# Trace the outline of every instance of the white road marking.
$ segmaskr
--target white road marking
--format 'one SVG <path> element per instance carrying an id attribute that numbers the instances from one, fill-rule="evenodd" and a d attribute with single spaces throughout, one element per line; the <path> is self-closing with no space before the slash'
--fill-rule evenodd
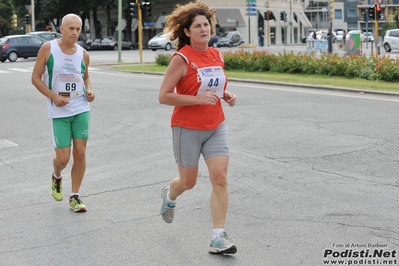
<path id="1" fill-rule="evenodd" d="M 31 72 L 31 70 L 22 68 L 8 68 L 8 70 L 22 72 Z"/>

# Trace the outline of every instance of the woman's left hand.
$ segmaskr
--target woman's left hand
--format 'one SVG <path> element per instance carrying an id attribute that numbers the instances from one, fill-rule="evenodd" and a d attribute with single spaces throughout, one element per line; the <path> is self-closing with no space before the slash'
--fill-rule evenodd
<path id="1" fill-rule="evenodd" d="M 229 104 L 230 108 L 231 107 L 235 105 L 236 97 L 233 93 L 226 91 L 225 90 L 223 98 L 225 102 Z"/>

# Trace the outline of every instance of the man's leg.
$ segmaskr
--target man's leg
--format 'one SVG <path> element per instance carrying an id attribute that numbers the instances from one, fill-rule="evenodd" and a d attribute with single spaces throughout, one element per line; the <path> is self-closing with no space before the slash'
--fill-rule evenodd
<path id="1" fill-rule="evenodd" d="M 61 177 L 61 173 L 62 171 L 67 165 L 69 161 L 70 157 L 70 147 L 65 147 L 67 148 L 55 148 L 55 151 L 56 155 L 54 159 L 53 160 L 54 173 L 57 177 Z"/>
<path id="2" fill-rule="evenodd" d="M 53 165 L 54 171 L 52 175 L 52 194 L 55 200 L 60 201 L 62 201 L 63 197 L 62 180 L 62 170 L 67 166 L 70 156 L 70 147 L 65 147 L 67 148 L 55 148 L 55 152 L 56 154 L 54 159 L 53 160 Z"/>
<path id="3" fill-rule="evenodd" d="M 85 172 L 86 168 L 86 149 L 87 139 L 73 139 L 73 160 L 74 160 L 71 171 L 72 191 L 69 202 L 70 204 L 70 208 L 76 212 L 86 212 L 87 208 L 82 201 L 79 196 L 79 192 Z"/>
<path id="4" fill-rule="evenodd" d="M 72 187 L 72 193 L 79 193 L 79 192 L 86 169 L 86 150 L 87 140 L 85 139 L 74 139 L 73 142 L 73 163 L 71 171 Z"/>

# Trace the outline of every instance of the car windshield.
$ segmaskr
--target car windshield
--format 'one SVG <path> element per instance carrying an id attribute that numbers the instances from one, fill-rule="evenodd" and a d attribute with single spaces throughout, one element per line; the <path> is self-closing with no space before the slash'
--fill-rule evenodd
<path id="1" fill-rule="evenodd" d="M 232 35 L 234 33 L 230 32 L 224 32 L 226 33 L 222 33 L 221 35 L 222 39 L 224 37 L 228 37 Z"/>
<path id="2" fill-rule="evenodd" d="M 170 37 L 171 33 L 165 33 L 167 34 L 163 33 L 158 34 L 156 37 L 161 37 L 166 39 L 170 39 Z"/>

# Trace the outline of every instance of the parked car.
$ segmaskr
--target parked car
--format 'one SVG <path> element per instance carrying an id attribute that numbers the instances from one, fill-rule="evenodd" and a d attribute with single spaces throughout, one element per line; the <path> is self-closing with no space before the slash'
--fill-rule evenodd
<path id="1" fill-rule="evenodd" d="M 346 40 L 349 40 L 350 39 L 350 35 L 355 34 L 360 34 L 360 38 L 361 42 L 364 42 L 365 38 L 363 31 L 359 30 L 351 30 L 350 32 L 349 30 L 346 36 Z"/>
<path id="2" fill-rule="evenodd" d="M 62 34 L 56 32 L 40 31 L 37 31 L 28 33 L 30 35 L 36 36 L 47 41 L 50 41 L 54 39 L 58 39 L 62 37 Z M 88 47 L 86 43 L 86 40 L 81 36 L 79 36 L 77 43 L 85 49 L 89 48 Z"/>
<path id="3" fill-rule="evenodd" d="M 79 45 L 85 49 L 87 50 L 88 49 L 87 40 L 85 39 L 81 36 L 79 36 L 77 43 Z"/>
<path id="4" fill-rule="evenodd" d="M 170 33 L 163 34 L 165 33 L 161 32 L 149 40 L 148 44 L 148 48 L 152 50 L 152 51 L 156 51 L 158 49 L 164 49 L 167 51 L 175 47 L 177 40 L 178 39 L 171 41 L 170 38 Z"/>
<path id="5" fill-rule="evenodd" d="M 45 40 L 38 37 L 27 35 L 11 35 L 9 36 L 5 36 L 0 39 L 0 62 L 3 62 L 8 59 L 11 62 L 15 62 L 19 58 L 23 58 L 27 59 L 29 57 L 36 57 L 38 52 Z"/>
<path id="6" fill-rule="evenodd" d="M 336 36 L 334 32 L 332 32 L 332 43 L 335 43 L 336 41 Z M 328 31 L 326 34 L 326 39 L 329 40 L 330 34 Z"/>
<path id="7" fill-rule="evenodd" d="M 365 32 L 364 35 L 364 41 L 367 42 L 372 42 L 374 41 L 374 37 L 372 32 Z"/>
<path id="8" fill-rule="evenodd" d="M 227 31 L 229 32 L 222 33 L 217 43 L 217 45 L 218 47 L 227 46 L 229 47 L 238 46 L 244 43 L 243 38 L 240 32 L 238 31 Z"/>
<path id="9" fill-rule="evenodd" d="M 391 52 L 391 50 L 394 50 L 399 49 L 399 29 L 394 29 L 390 30 L 387 30 L 384 36 L 383 41 L 383 46 L 385 51 L 387 52 Z"/>
<path id="10" fill-rule="evenodd" d="M 61 34 L 57 32 L 39 31 L 34 31 L 36 32 L 31 32 L 27 34 L 32 35 L 38 37 L 39 37 L 47 41 L 50 41 L 54 39 L 58 39 L 62 37 L 62 34 Z"/>
<path id="11" fill-rule="evenodd" d="M 342 43 L 343 41 L 344 36 L 344 32 L 342 31 L 337 31 L 335 37 L 336 42 L 338 42 Z"/>
<path id="12" fill-rule="evenodd" d="M 99 50 L 103 49 L 101 47 L 101 39 L 96 39 L 92 41 L 87 41 L 86 43 L 88 46 L 87 50 Z"/>
<path id="13" fill-rule="evenodd" d="M 219 39 L 220 38 L 216 35 L 215 35 L 211 37 L 208 44 L 209 47 L 213 47 L 215 48 L 217 47 L 217 43 Z"/>
<path id="14" fill-rule="evenodd" d="M 108 37 L 103 38 L 100 43 L 102 51 L 103 50 L 118 50 L 118 44 L 117 39 L 111 36 L 106 36 Z M 134 46 L 132 42 L 126 40 L 122 40 L 122 45 L 121 49 L 124 50 L 134 50 Z"/>

